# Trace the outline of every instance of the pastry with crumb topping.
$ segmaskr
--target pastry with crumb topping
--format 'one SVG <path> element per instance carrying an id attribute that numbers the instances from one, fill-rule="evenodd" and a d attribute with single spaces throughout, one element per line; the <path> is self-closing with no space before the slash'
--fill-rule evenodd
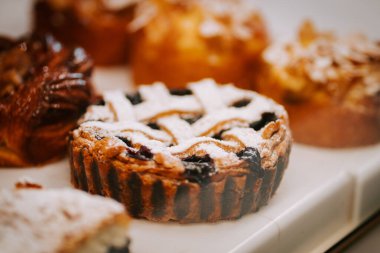
<path id="1" fill-rule="evenodd" d="M 292 41 L 276 43 L 266 50 L 264 56 L 267 66 L 262 76 L 259 91 L 273 98 L 285 106 L 289 114 L 291 127 L 295 141 L 306 144 L 334 148 L 359 146 L 372 144 L 380 142 L 380 43 L 369 39 L 365 35 L 358 34 L 345 37 L 339 37 L 335 34 L 330 32 L 320 32 L 316 30 L 311 22 L 307 21 L 302 26 L 296 39 Z"/>
<path id="2" fill-rule="evenodd" d="M 149 0 L 140 2 L 137 6 L 135 17 L 130 26 L 131 30 L 137 32 L 131 61 L 134 80 L 136 84 L 146 84 L 158 81 L 163 82 L 171 88 L 184 88 L 188 82 L 198 81 L 204 78 L 212 78 L 221 83 L 233 83 L 244 88 L 253 88 L 248 76 L 255 76 L 253 69 L 258 70 L 261 65 L 261 54 L 269 40 L 265 23 L 260 11 L 247 1 L 241 0 L 219 0 L 215 1 L 203 0 Z"/>
<path id="3" fill-rule="evenodd" d="M 65 48 L 51 36 L 33 36 L 15 40 L 0 37 L 0 166 L 26 166 L 43 164 L 62 157 L 66 154 L 68 132 L 76 127 L 78 118 L 85 112 L 86 108 L 94 99 L 94 92 L 90 80 L 92 69 L 92 62 L 82 48 Z"/>
<path id="4" fill-rule="evenodd" d="M 128 253 L 129 240 L 127 234 L 129 220 L 123 206 L 115 201 L 97 196 L 93 196 L 78 190 L 70 189 L 29 189 L 21 187 L 21 189 L 9 190 L 0 190 L 0 243 L 2 252 L 13 253 L 27 252 L 34 253 Z"/>
<path id="5" fill-rule="evenodd" d="M 131 43 L 131 35 L 128 31 L 128 24 L 132 20 L 135 6 L 135 3 L 140 0 L 36 0 L 34 8 L 34 31 L 38 33 L 51 33 L 66 45 L 71 46 L 80 46 L 84 48 L 94 60 L 95 64 L 106 65 L 122 64 L 127 62 Z"/>
<path id="6" fill-rule="evenodd" d="M 71 173 L 72 184 L 76 187 L 89 192 L 111 197 L 125 204 L 129 214 L 133 217 L 157 221 L 175 221 L 183 223 L 196 222 L 214 222 L 219 220 L 234 219 L 255 211 L 266 204 L 276 191 L 287 167 L 291 144 L 291 136 L 288 126 L 288 119 L 284 108 L 271 100 L 251 91 L 239 89 L 231 85 L 217 85 L 211 78 L 190 84 L 187 89 L 170 91 L 161 83 L 140 86 L 137 94 L 125 96 L 122 92 L 116 91 L 107 92 L 103 95 L 104 104 L 90 106 L 81 120 L 79 128 L 73 131 L 70 143 Z"/>

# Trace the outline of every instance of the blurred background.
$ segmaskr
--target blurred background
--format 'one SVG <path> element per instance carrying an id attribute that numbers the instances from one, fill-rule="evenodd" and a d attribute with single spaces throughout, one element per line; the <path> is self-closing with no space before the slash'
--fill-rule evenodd
<path id="1" fill-rule="evenodd" d="M 314 20 L 318 27 L 337 30 L 341 33 L 345 33 L 361 31 L 372 38 L 380 38 L 380 32 L 379 26 L 380 18 L 380 1 L 376 0 L 312 0 L 247 0 L 254 3 L 261 8 L 267 20 L 271 32 L 273 36 L 286 36 L 294 34 L 295 29 L 303 19 L 310 18 Z M 2 0 L 0 3 L 0 32 L 16 36 L 28 31 L 28 27 L 30 26 L 29 9 L 33 1 L 29 0 Z"/>

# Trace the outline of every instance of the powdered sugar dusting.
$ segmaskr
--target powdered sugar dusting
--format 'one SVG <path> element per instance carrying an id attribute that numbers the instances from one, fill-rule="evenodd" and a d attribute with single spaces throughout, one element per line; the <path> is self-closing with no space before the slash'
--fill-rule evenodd
<path id="1" fill-rule="evenodd" d="M 29 190 L 0 190 L 0 243 L 2 252 L 15 253 L 27 251 L 34 253 L 63 252 L 63 249 L 68 245 L 77 243 L 84 238 L 92 236 L 101 226 L 105 222 L 109 221 L 116 215 L 124 215 L 125 211 L 124 207 L 115 201 L 97 196 L 92 196 L 81 191 L 71 189 L 51 190 Z"/>
<path id="2" fill-rule="evenodd" d="M 92 122 L 87 122 L 80 125 L 84 128 L 93 128 L 93 127 L 101 129 L 106 130 L 113 133 L 113 134 L 129 132 L 138 132 L 143 134 L 149 138 L 158 140 L 165 143 L 170 143 L 172 139 L 169 135 L 162 131 L 160 131 L 152 129 L 141 123 L 132 121 L 127 121 L 108 123 L 103 122 L 91 121 Z"/>
<path id="3" fill-rule="evenodd" d="M 174 143 L 177 144 L 184 142 L 186 140 L 190 139 L 194 137 L 193 130 L 190 125 L 190 124 L 176 116 L 171 116 L 169 117 L 164 117 L 159 119 L 158 122 L 159 126 L 165 129 L 174 139 Z"/>
<path id="4" fill-rule="evenodd" d="M 133 110 L 131 102 L 129 100 L 125 99 L 125 95 L 120 91 L 106 91 L 103 96 L 105 101 L 113 112 L 114 112 L 115 117 L 117 120 L 115 121 L 135 120 L 135 116 Z"/>
<path id="5" fill-rule="evenodd" d="M 170 94 L 164 84 L 160 82 L 156 82 L 151 85 L 141 85 L 139 89 L 139 92 L 144 100 L 147 101 L 154 102 L 159 104 L 164 103 L 162 104 L 166 103 L 167 99 L 170 99 Z"/>
<path id="6" fill-rule="evenodd" d="M 115 115 L 108 107 L 102 106 L 93 105 L 88 107 L 87 111 L 84 115 L 79 121 L 80 124 L 89 121 L 97 121 L 110 122 L 115 121 Z"/>
<path id="7" fill-rule="evenodd" d="M 211 156 L 217 156 L 217 154 L 215 154 L 209 153 L 202 149 L 202 147 L 211 146 L 217 146 L 229 152 L 233 152 L 239 150 L 240 146 L 237 143 L 218 140 L 208 137 L 195 137 L 197 138 L 190 139 L 184 142 L 179 145 L 173 146 L 168 148 L 171 153 L 180 157 L 186 157 L 194 155 L 203 156 L 207 154 Z"/>
<path id="8" fill-rule="evenodd" d="M 128 139 L 134 147 L 127 147 L 125 143 L 119 140 L 120 144 L 127 148 L 138 148 L 142 146 L 148 147 L 158 160 L 163 156 L 174 161 L 194 155 L 200 156 L 209 155 L 221 165 L 236 162 L 236 153 L 248 146 L 260 149 L 260 143 L 262 142 L 261 133 L 249 128 L 249 124 L 261 120 L 263 113 L 270 112 L 275 113 L 278 118 L 288 118 L 282 106 L 276 104 L 271 100 L 251 91 L 241 90 L 231 85 L 217 85 L 212 79 L 206 79 L 199 82 L 188 84 L 192 94 L 179 96 L 171 94 L 163 84 L 157 83 L 151 86 L 140 86 L 139 92 L 143 100 L 140 104 L 135 105 L 128 109 L 127 114 L 137 116 L 133 121 L 129 115 L 128 120 L 118 121 L 124 115 L 114 116 L 114 122 L 89 121 L 82 124 L 75 132 L 76 136 L 81 136 L 84 132 L 100 135 L 104 135 L 108 137 Z M 233 104 L 242 100 L 247 101 L 247 104 L 241 107 L 230 107 Z M 194 118 L 201 117 L 192 124 L 188 123 L 185 119 L 190 116 Z M 144 125 L 148 122 L 155 122 L 159 130 Z M 88 111 L 85 118 L 93 120 L 97 116 L 91 116 Z M 222 140 L 212 137 L 226 130 L 221 136 Z M 109 105 L 111 99 L 108 99 L 104 108 L 112 109 Z M 128 99 L 118 94 L 118 98 Z M 118 110 L 120 114 L 123 110 Z"/>
<path id="9" fill-rule="evenodd" d="M 246 146 L 253 147 L 259 147 L 262 142 L 264 141 L 262 137 L 260 132 L 258 132 L 251 128 L 234 128 L 223 133 L 223 137 L 226 139 L 231 141 L 234 140 L 239 142 Z"/>
<path id="10" fill-rule="evenodd" d="M 212 79 L 205 79 L 198 82 L 189 84 L 190 89 L 194 94 L 196 98 L 197 98 L 207 114 L 212 112 L 226 107 L 222 100 L 220 96 L 219 90 L 214 80 Z"/>
<path id="11" fill-rule="evenodd" d="M 305 77 L 309 79 L 317 85 L 331 91 L 343 91 L 349 87 L 353 87 L 363 95 L 373 95 L 380 91 L 380 43 L 369 40 L 366 36 L 358 34 L 352 35 L 345 37 L 339 37 L 331 33 L 320 33 L 314 30 L 314 27 L 309 23 L 305 23 L 300 31 L 300 39 L 292 41 L 275 43 L 264 52 L 264 59 L 274 67 L 278 72 L 291 75 L 287 73 L 295 73 L 301 78 Z M 306 27 L 308 30 L 308 38 L 303 38 L 301 34 L 306 32 Z M 363 88 L 357 90 L 357 85 Z"/>

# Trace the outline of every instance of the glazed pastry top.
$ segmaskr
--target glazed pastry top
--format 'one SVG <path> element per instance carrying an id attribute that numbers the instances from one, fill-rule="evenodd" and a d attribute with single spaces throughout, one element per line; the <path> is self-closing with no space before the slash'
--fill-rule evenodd
<path id="1" fill-rule="evenodd" d="M 2 38 L 0 40 L 0 147 L 4 145 L 12 151 L 28 150 L 29 144 L 43 135 L 35 133 L 40 130 L 47 136 L 51 127 L 57 127 L 58 131 L 61 131 L 69 126 L 73 127 L 76 121 L 93 99 L 93 91 L 90 79 L 92 68 L 92 63 L 82 48 L 69 49 L 64 47 L 51 36 L 32 36 L 18 41 Z M 34 157 L 36 160 L 43 159 Z"/>

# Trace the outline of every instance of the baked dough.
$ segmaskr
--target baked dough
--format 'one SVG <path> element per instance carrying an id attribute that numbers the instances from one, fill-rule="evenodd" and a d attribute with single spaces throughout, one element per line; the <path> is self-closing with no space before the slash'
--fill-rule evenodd
<path id="1" fill-rule="evenodd" d="M 224 219 L 235 219 L 247 213 L 254 212 L 267 203 L 278 187 L 288 163 L 291 144 L 291 136 L 288 126 L 287 114 L 282 106 L 254 92 L 238 89 L 231 85 L 217 85 L 211 78 L 195 83 L 189 84 L 188 90 L 170 92 L 161 82 L 140 87 L 138 93 L 133 96 L 117 91 L 104 93 L 104 105 L 90 106 L 82 119 L 79 128 L 74 131 L 70 142 L 71 172 L 72 183 L 75 187 L 89 192 L 111 197 L 125 204 L 130 216 L 158 221 L 201 222 L 212 222 Z"/>
<path id="2" fill-rule="evenodd" d="M 94 93 L 90 81 L 92 69 L 92 62 L 81 48 L 68 49 L 64 47 L 51 36 L 32 36 L 15 41 L 5 38 L 0 38 L 0 166 L 24 166 L 40 164 L 62 157 L 65 153 L 67 145 L 67 136 L 69 131 L 76 126 L 76 122 L 94 98 Z"/>

